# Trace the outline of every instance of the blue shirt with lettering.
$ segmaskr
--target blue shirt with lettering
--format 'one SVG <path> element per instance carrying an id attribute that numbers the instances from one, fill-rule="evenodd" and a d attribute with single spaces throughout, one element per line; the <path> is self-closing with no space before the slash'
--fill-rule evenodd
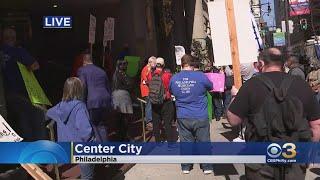
<path id="1" fill-rule="evenodd" d="M 206 76 L 203 72 L 197 71 L 182 71 L 171 78 L 170 85 L 170 89 L 171 93 L 175 96 L 176 100 L 177 116 L 178 119 L 187 119 L 204 120 L 208 120 L 208 112 L 207 91 L 213 90 L 213 85 Z"/>

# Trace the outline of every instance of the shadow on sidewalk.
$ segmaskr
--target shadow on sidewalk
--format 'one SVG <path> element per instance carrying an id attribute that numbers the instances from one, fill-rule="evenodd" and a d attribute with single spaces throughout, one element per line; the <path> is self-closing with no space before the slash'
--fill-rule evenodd
<path id="1" fill-rule="evenodd" d="M 226 180 L 229 175 L 239 175 L 235 167 L 231 164 L 215 164 L 217 165 L 213 165 L 214 172 L 215 176 L 225 176 L 226 178 Z"/>

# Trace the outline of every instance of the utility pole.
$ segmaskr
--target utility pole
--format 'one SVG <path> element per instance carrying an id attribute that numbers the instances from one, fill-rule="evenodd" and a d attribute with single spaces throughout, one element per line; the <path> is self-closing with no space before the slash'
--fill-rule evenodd
<path id="1" fill-rule="evenodd" d="M 285 16 L 286 32 L 286 50 L 288 54 L 290 49 L 291 43 L 289 28 L 289 10 L 290 12 L 289 5 L 289 0 L 284 0 L 284 5 L 285 9 L 284 7 L 285 12 Z"/>

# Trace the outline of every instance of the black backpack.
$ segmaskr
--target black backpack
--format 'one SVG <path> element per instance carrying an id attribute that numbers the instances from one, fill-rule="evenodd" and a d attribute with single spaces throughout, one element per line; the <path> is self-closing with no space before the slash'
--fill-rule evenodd
<path id="1" fill-rule="evenodd" d="M 308 122 L 304 116 L 303 104 L 298 98 L 293 96 L 289 96 L 287 92 L 293 82 L 298 77 L 289 76 L 284 79 L 281 84 L 280 88 L 276 87 L 271 79 L 270 79 L 264 75 L 255 76 L 268 88 L 270 92 L 258 113 L 249 116 L 245 133 L 245 139 L 248 141 L 281 141 L 292 142 L 303 141 L 303 142 L 311 140 L 312 134 Z"/>
<path id="2" fill-rule="evenodd" d="M 148 82 L 149 88 L 149 99 L 152 104 L 163 104 L 165 97 L 165 89 L 162 80 L 162 74 L 163 74 L 162 72 L 159 74 L 154 73 L 153 72 L 151 81 Z"/>

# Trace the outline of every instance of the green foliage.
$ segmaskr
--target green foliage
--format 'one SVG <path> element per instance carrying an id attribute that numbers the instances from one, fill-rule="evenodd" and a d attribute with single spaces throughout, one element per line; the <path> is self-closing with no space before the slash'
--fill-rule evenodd
<path id="1" fill-rule="evenodd" d="M 208 47 L 209 46 L 203 47 L 202 46 L 201 42 L 197 40 L 193 40 L 192 43 L 191 49 L 192 53 L 192 55 L 196 57 L 201 63 L 200 69 L 204 69 L 202 68 L 209 62 Z"/>

